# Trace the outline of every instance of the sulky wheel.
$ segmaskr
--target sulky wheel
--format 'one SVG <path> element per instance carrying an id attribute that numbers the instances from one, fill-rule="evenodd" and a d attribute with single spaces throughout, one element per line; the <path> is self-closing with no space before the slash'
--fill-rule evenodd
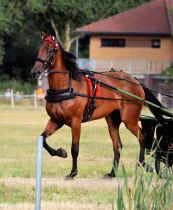
<path id="1" fill-rule="evenodd" d="M 169 177 L 173 175 L 173 167 L 168 164 L 169 163 L 164 163 L 164 162 L 160 160 L 161 159 L 156 157 L 155 160 L 155 165 L 156 173 L 162 178 L 166 178 L 166 179 L 171 178 Z"/>

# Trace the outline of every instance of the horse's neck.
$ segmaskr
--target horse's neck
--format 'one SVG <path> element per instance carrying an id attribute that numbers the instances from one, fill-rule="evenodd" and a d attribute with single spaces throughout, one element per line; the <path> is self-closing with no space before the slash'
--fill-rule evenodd
<path id="1" fill-rule="evenodd" d="M 51 73 L 48 77 L 49 89 L 55 90 L 59 90 L 69 88 L 69 74 L 67 73 L 68 71 L 65 66 L 62 59 L 62 56 L 59 52 L 58 55 L 56 59 L 56 64 L 52 70 L 51 68 L 52 72 L 55 71 L 55 73 Z"/>

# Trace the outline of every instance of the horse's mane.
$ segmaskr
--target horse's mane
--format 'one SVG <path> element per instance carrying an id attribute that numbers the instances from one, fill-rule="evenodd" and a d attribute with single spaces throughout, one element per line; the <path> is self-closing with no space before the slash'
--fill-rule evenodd
<path id="1" fill-rule="evenodd" d="M 71 77 L 75 80 L 76 80 L 80 81 L 81 79 L 81 70 L 78 65 L 76 56 L 73 53 L 65 51 L 60 44 L 61 43 L 58 43 L 61 49 L 62 53 L 62 57 L 65 65 L 67 69 L 71 74 Z"/>

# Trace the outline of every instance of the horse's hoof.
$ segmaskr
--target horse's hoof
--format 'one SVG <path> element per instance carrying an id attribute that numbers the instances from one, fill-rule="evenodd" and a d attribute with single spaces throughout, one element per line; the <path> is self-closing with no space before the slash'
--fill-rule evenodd
<path id="1" fill-rule="evenodd" d="M 115 176 L 115 175 L 111 173 L 107 173 L 109 174 L 105 174 L 103 177 L 103 179 L 105 179 L 109 180 L 116 177 Z"/>
<path id="2" fill-rule="evenodd" d="M 145 163 L 144 166 L 145 170 L 148 172 L 153 172 L 153 167 L 150 165 Z"/>
<path id="3" fill-rule="evenodd" d="M 142 165 L 146 172 L 153 172 L 153 167 L 150 165 L 146 163 L 143 163 Z M 139 166 L 141 166 L 140 164 Z"/>
<path id="4" fill-rule="evenodd" d="M 77 175 L 78 171 L 73 171 L 75 172 L 72 172 L 64 178 L 66 179 L 64 180 L 74 180 L 74 177 Z"/>
<path id="5" fill-rule="evenodd" d="M 61 148 L 60 148 L 56 150 L 56 155 L 63 158 L 67 158 L 68 155 L 65 149 Z"/>
<path id="6" fill-rule="evenodd" d="M 75 179 L 70 175 L 72 174 L 70 174 L 66 176 L 65 177 L 64 179 L 68 181 L 73 180 Z"/>

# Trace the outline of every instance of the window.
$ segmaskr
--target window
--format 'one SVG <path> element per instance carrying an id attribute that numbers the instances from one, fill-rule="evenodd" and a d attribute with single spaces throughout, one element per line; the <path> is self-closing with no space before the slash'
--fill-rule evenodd
<path id="1" fill-rule="evenodd" d="M 140 38 L 130 38 L 132 39 L 127 39 L 126 42 L 126 46 L 132 48 L 150 48 L 151 46 L 151 40 L 150 39 Z"/>
<path id="2" fill-rule="evenodd" d="M 160 40 L 156 39 L 152 40 L 152 48 L 160 48 Z"/>
<path id="3" fill-rule="evenodd" d="M 101 41 L 101 46 L 104 47 L 125 47 L 125 39 L 114 39 L 102 38 Z"/>

